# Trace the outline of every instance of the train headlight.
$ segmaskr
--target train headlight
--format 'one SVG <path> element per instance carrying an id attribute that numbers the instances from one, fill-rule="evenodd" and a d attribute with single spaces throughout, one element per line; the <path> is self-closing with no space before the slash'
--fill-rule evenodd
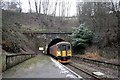
<path id="1" fill-rule="evenodd" d="M 57 54 L 60 55 L 62 53 L 59 51 L 57 51 Z"/>
<path id="2" fill-rule="evenodd" d="M 69 50 L 67 53 L 70 54 Z"/>
<path id="3" fill-rule="evenodd" d="M 72 52 L 70 51 L 66 52 L 69 54 Z"/>

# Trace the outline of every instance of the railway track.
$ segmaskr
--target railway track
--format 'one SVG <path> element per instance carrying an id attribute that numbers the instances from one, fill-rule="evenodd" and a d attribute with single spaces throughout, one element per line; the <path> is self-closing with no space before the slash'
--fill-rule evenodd
<path id="1" fill-rule="evenodd" d="M 102 61 L 91 59 L 79 57 L 74 56 L 71 58 L 79 60 L 90 63 L 98 65 L 102 65 L 103 66 L 112 68 L 117 69 L 119 69 L 120 71 L 120 64 L 117 64 L 108 62 Z"/>
<path id="2" fill-rule="evenodd" d="M 72 74 L 75 76 L 76 76 L 76 78 L 82 79 L 82 77 L 67 67 L 56 60 L 52 58 L 50 59 L 56 64 L 61 67 L 61 66 L 67 70 Z"/>
<path id="3" fill-rule="evenodd" d="M 64 64 L 64 65 L 60 63 L 54 59 L 53 58 L 51 59 L 56 61 L 56 63 L 58 63 L 62 66 L 67 70 L 73 74 L 78 78 L 80 78 L 80 80 L 92 80 L 90 79 L 95 80 L 102 80 L 100 78 L 94 75 L 89 72 L 86 71 L 82 69 L 78 66 L 76 65 L 72 62 L 68 64 Z M 81 74 L 83 74 L 82 77 L 84 78 L 82 78 L 81 79 Z M 72 66 L 72 70 L 71 68 Z M 83 76 L 84 75 L 84 77 Z"/>
<path id="4" fill-rule="evenodd" d="M 88 80 L 88 79 L 92 80 L 90 79 L 95 80 L 104 80 L 104 78 L 103 77 L 99 77 L 95 75 L 90 72 L 87 71 L 83 69 L 77 65 L 73 63 L 72 63 L 65 65 L 69 68 L 74 68 L 74 71 L 76 68 L 76 73 L 79 74 L 85 73 L 87 75 L 84 77 L 84 78 Z M 86 77 L 87 76 L 90 76 L 90 78 Z"/>

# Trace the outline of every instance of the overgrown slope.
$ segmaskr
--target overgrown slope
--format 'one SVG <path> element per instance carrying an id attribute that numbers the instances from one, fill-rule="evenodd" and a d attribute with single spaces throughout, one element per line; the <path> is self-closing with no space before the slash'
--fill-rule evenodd
<path id="1" fill-rule="evenodd" d="M 34 31 L 37 32 L 71 32 L 74 26 L 78 25 L 78 23 L 77 19 L 70 20 L 68 19 L 50 16 L 45 15 L 41 14 L 37 15 L 39 14 L 33 13 L 24 13 L 14 12 L 10 11 L 2 10 L 2 38 L 3 42 L 2 43 L 3 49 L 9 52 L 17 53 L 22 51 L 31 50 L 35 50 L 37 49 L 35 44 L 36 44 L 34 40 L 36 39 L 30 40 L 24 35 L 22 33 L 27 31 L 34 32 Z"/>
<path id="2" fill-rule="evenodd" d="M 20 13 L 16 12 L 8 11 L 3 10 L 3 15 L 7 17 L 8 18 L 8 22 L 15 24 L 21 25 L 22 28 L 20 29 L 27 31 L 25 30 L 30 31 L 34 31 L 49 32 L 54 32 L 52 31 L 57 32 L 67 32 L 72 31 L 72 28 L 78 25 L 78 20 L 76 19 L 72 19 L 72 20 L 67 18 L 63 18 L 55 17 L 48 15 L 41 14 L 31 13 Z"/>
<path id="3" fill-rule="evenodd" d="M 33 42 L 27 39 L 26 36 L 21 33 L 20 28 L 21 30 L 21 25 L 17 23 L 15 23 L 14 19 L 12 19 L 10 15 L 13 15 L 12 13 L 8 13 L 4 11 L 2 13 L 2 48 L 6 51 L 12 53 L 17 53 L 21 52 L 25 51 L 23 52 L 27 51 L 32 50 L 30 51 L 35 50 L 35 46 Z M 19 15 L 17 13 L 15 14 L 14 15 Z M 15 16 L 16 18 L 17 21 L 17 16 Z"/>

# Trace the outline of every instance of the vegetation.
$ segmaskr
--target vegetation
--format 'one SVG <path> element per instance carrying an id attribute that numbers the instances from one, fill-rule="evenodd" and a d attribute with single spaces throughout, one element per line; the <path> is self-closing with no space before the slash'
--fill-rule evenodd
<path id="1" fill-rule="evenodd" d="M 34 43 L 33 43 L 29 40 L 28 39 L 25 35 L 22 34 L 20 30 L 21 30 L 21 26 L 23 26 L 19 23 L 15 21 L 17 20 L 10 19 L 10 17 L 14 18 L 13 17 L 9 15 L 14 15 L 14 17 L 18 17 L 19 15 L 20 14 L 9 12 L 3 11 L 2 14 L 3 12 L 2 19 L 2 49 L 3 49 L 8 52 L 14 53 L 18 53 L 22 51 L 20 50 L 25 50 L 25 48 L 29 48 L 34 49 L 35 46 L 34 45 Z M 33 46 L 31 46 L 32 44 Z"/>
<path id="2" fill-rule="evenodd" d="M 77 51 L 77 53 L 81 53 L 81 50 L 84 49 L 89 45 L 90 45 L 93 37 L 93 35 L 92 31 L 89 30 L 86 26 L 82 24 L 83 25 L 81 25 L 73 31 L 72 36 L 72 41 L 73 49 Z"/>
<path id="3" fill-rule="evenodd" d="M 118 57 L 115 55 L 118 55 L 118 35 L 120 15 L 120 1 L 116 0 L 115 2 L 112 0 L 109 2 L 78 2 L 77 4 L 77 8 L 79 24 L 81 24 L 85 23 L 86 26 L 90 26 L 88 28 L 95 33 L 95 36 L 93 38 L 93 44 L 91 47 L 91 49 L 85 51 L 91 52 L 89 51 L 93 52 L 97 52 L 96 51 L 101 54 L 99 55 L 104 55 L 104 57 L 109 57 L 107 56 L 111 55 L 111 57 Z M 97 49 L 92 48 L 93 45 L 94 47 L 95 45 Z"/>
<path id="4" fill-rule="evenodd" d="M 9 52 L 19 52 L 20 51 L 20 47 L 19 49 L 17 42 L 18 44 L 19 40 L 18 38 L 21 38 L 17 35 L 19 35 L 19 31 L 16 29 L 16 25 L 15 27 L 12 25 L 7 23 L 7 19 L 5 22 L 5 18 L 3 18 L 3 22 L 2 35 L 3 42 L 2 45 L 3 49 L 8 51 Z"/>
<path id="5" fill-rule="evenodd" d="M 120 17 L 120 1 L 118 0 L 115 1 L 111 0 L 108 2 L 79 2 L 79 0 L 76 0 L 76 8 L 71 8 L 73 7 L 73 3 L 72 3 L 68 0 L 67 1 L 61 0 L 62 1 L 57 0 L 53 3 L 52 3 L 48 0 L 38 0 L 38 2 L 37 2 L 34 0 L 34 3 L 31 2 L 31 0 L 28 0 L 28 5 L 29 3 L 28 9 L 29 9 L 27 13 L 23 13 L 24 11 L 25 10 L 21 7 L 22 5 L 21 1 L 5 1 L 1 0 L 0 3 L 0 9 L 5 9 L 2 11 L 3 15 L 3 38 L 2 36 L 3 42 L 3 46 L 4 46 L 5 43 L 5 46 L 10 42 L 9 47 L 12 47 L 14 50 L 17 45 L 16 51 L 19 52 L 19 50 L 21 47 L 23 48 L 22 44 L 24 43 L 26 46 L 30 45 L 30 44 L 26 42 L 30 42 L 21 32 L 21 31 L 26 32 L 71 32 L 73 27 L 75 27 L 81 24 L 85 23 L 84 27 L 85 26 L 87 26 L 87 29 L 90 30 L 95 33 L 95 37 L 94 35 L 92 42 L 93 43 L 91 47 L 94 46 L 97 48 L 93 50 L 95 52 L 97 49 L 102 51 L 103 55 L 104 55 L 106 52 L 107 56 L 111 54 L 116 55 L 118 54 L 118 36 Z M 80 36 L 82 38 L 78 39 L 76 39 L 80 37 L 79 36 L 75 36 L 75 32 L 78 33 L 80 33 L 76 30 L 74 33 L 75 40 L 73 37 L 73 48 L 77 49 L 78 48 L 84 49 L 90 44 L 91 40 L 87 40 L 90 38 L 85 39 Z M 77 14 L 77 16 L 75 15 L 71 16 L 71 9 L 72 11 L 75 9 L 78 11 L 74 14 Z M 4 49 L 9 50 L 5 47 L 3 47 Z M 34 9 L 30 7 L 35 6 Z M 75 46 L 79 46 L 80 47 L 75 47 Z M 77 28 L 78 30 L 80 29 L 78 28 Z M 85 32 L 84 30 L 83 34 Z M 35 44 L 32 42 L 31 42 L 31 43 Z M 88 49 L 91 50 L 91 49 L 92 48 Z"/>

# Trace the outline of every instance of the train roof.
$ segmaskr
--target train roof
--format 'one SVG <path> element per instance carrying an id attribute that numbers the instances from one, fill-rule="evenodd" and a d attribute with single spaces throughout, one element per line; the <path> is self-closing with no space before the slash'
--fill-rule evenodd
<path id="1" fill-rule="evenodd" d="M 70 42 L 63 41 L 61 42 L 56 43 L 58 44 L 65 43 L 66 44 L 70 44 Z"/>

